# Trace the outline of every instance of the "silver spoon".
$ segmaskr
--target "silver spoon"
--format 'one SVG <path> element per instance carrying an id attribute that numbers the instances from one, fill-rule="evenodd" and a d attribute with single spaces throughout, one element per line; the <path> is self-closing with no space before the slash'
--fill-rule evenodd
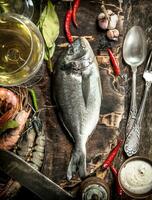
<path id="1" fill-rule="evenodd" d="M 141 104 L 139 110 L 137 114 L 136 119 L 130 132 L 125 142 L 124 149 L 127 154 L 129 157 L 137 153 L 139 149 L 140 140 L 141 130 L 141 124 L 144 112 L 144 110 L 146 102 L 147 95 L 152 83 L 152 52 L 151 50 L 150 54 L 146 67 L 143 74 L 143 78 L 145 79 L 145 85 L 144 96 L 143 96 Z"/>
<path id="2" fill-rule="evenodd" d="M 127 34 L 124 41 L 123 50 L 123 57 L 126 63 L 131 66 L 132 72 L 133 73 L 132 78 L 132 87 L 131 102 L 129 115 L 127 123 L 126 132 L 126 137 L 127 137 L 133 126 L 133 124 L 136 118 L 137 113 L 136 96 L 136 77 L 137 67 L 143 63 L 147 54 L 147 46 L 145 36 L 143 31 L 141 27 L 139 26 L 133 26 L 127 33 Z"/>

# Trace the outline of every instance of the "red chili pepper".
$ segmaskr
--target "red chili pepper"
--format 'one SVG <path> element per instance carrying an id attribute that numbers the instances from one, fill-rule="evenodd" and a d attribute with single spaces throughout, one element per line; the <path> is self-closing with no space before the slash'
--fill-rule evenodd
<path id="1" fill-rule="evenodd" d="M 73 38 L 71 34 L 70 28 L 70 24 L 72 19 L 72 13 L 73 13 L 72 9 L 69 9 L 66 14 L 65 23 L 65 30 L 67 38 L 70 44 L 71 43 L 73 42 Z"/>
<path id="2" fill-rule="evenodd" d="M 111 165 L 119 150 L 122 144 L 122 140 L 121 140 L 119 141 L 118 142 L 118 143 L 112 150 L 109 154 L 107 158 L 104 162 L 102 166 L 103 169 L 106 169 L 111 166 Z"/>
<path id="3" fill-rule="evenodd" d="M 113 173 L 115 177 L 116 181 L 116 190 L 118 195 L 122 196 L 123 195 L 123 191 L 118 181 L 118 173 L 117 169 L 113 166 L 110 166 L 111 170 Z"/>
<path id="4" fill-rule="evenodd" d="M 78 8 L 80 4 L 80 0 L 74 0 L 73 11 L 72 16 L 73 22 L 76 27 L 78 27 L 78 25 L 76 21 L 76 15 Z"/>
<path id="5" fill-rule="evenodd" d="M 115 57 L 114 56 L 112 51 L 108 48 L 107 50 L 109 54 L 110 58 L 113 68 L 115 75 L 118 76 L 120 75 L 120 68 Z"/>

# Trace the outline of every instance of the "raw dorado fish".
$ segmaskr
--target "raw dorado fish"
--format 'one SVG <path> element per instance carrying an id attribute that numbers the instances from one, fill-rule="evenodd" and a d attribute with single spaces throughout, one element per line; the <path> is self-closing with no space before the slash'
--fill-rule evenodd
<path id="1" fill-rule="evenodd" d="M 63 124 L 72 138 L 74 143 L 74 147 L 72 157 L 68 167 L 67 178 L 70 180 L 74 174 L 78 171 L 80 177 L 86 177 L 86 143 L 89 137 L 95 128 L 97 124 L 99 117 L 101 102 L 102 93 L 101 86 L 99 71 L 97 62 L 94 54 L 88 41 L 84 38 L 79 38 L 73 42 L 73 44 L 69 45 L 68 49 L 64 51 L 58 59 L 55 71 L 54 78 L 54 95 L 58 110 L 59 116 Z"/>

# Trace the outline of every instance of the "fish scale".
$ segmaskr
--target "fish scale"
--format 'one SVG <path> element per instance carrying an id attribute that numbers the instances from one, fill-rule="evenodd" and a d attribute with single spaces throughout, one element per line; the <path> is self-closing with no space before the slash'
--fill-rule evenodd
<path id="1" fill-rule="evenodd" d="M 63 94 L 61 92 L 60 95 L 62 96 L 58 97 L 63 100 L 61 100 L 61 105 L 65 106 L 63 108 L 63 109 L 65 121 L 67 121 L 69 124 L 70 129 L 71 129 L 76 132 L 79 132 L 79 130 L 76 130 L 82 125 L 80 124 L 76 124 L 81 122 L 81 120 L 77 120 L 81 117 L 81 114 L 77 112 L 78 105 L 79 106 L 81 107 L 80 111 L 81 113 L 84 106 L 85 105 L 81 106 L 79 99 L 82 98 L 76 91 L 79 90 L 77 82 L 75 83 L 74 84 L 74 80 L 70 79 L 66 79 L 67 84 L 64 86 L 63 87 Z M 67 85 L 71 84 L 71 89 L 69 92 L 69 87 L 67 87 L 64 91 L 64 87 L 69 86 Z M 64 93 L 66 94 L 64 99 L 62 95 L 65 94 Z M 74 114 L 76 115 L 72 115 L 72 112 L 76 113 Z M 66 112 L 67 108 L 69 111 L 70 112 Z M 73 121 L 77 122 L 78 123 L 73 123 Z M 71 113 L 71 115 L 68 114 Z"/>
<path id="2" fill-rule="evenodd" d="M 71 179 L 73 175 L 78 171 L 80 177 L 84 177 L 87 175 L 86 168 L 86 145 L 88 138 L 92 133 L 96 126 L 99 118 L 102 94 L 100 78 L 98 66 L 95 56 L 88 41 L 84 38 L 79 38 L 72 43 L 61 55 L 58 60 L 55 68 L 54 81 L 54 95 L 55 99 L 58 109 L 58 113 L 61 120 L 66 129 L 72 138 L 74 142 L 74 146 L 71 159 L 68 167 L 67 176 L 68 179 Z"/>

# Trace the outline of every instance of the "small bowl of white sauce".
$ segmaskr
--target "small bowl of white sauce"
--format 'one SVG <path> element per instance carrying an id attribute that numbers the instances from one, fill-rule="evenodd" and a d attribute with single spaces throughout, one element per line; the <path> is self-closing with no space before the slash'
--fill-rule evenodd
<path id="1" fill-rule="evenodd" d="M 135 156 L 126 160 L 121 167 L 119 171 L 118 176 L 119 183 L 123 190 L 128 196 L 139 199 L 141 198 L 145 198 L 150 195 L 152 194 L 152 161 L 147 158 L 146 158 L 139 156 Z"/>

